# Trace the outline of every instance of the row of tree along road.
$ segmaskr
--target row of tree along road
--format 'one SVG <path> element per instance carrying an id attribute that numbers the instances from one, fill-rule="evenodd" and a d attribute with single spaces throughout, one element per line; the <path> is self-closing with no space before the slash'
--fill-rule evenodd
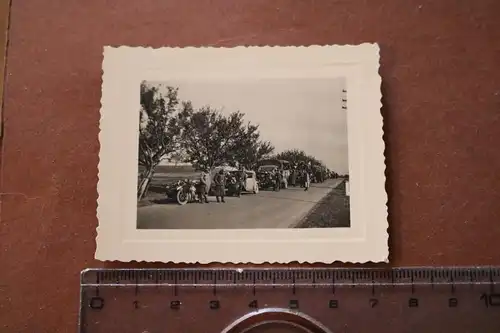
<path id="1" fill-rule="evenodd" d="M 157 166 L 166 159 L 174 160 L 189 163 L 197 170 L 213 170 L 217 167 L 223 165 L 233 167 L 242 166 L 247 170 L 256 170 L 261 167 L 274 164 L 282 171 L 287 183 L 282 185 L 287 188 L 293 167 L 307 166 L 311 173 L 312 181 L 340 176 L 333 171 L 328 169 L 322 162 L 300 150 L 291 150 L 275 154 L 273 143 L 261 139 L 258 126 L 245 121 L 244 114 L 238 111 L 226 116 L 216 109 L 206 106 L 195 109 L 190 101 L 181 101 L 178 97 L 178 88 L 168 86 L 163 89 L 166 93 L 160 94 L 159 86 L 142 82 L 140 88 L 140 100 L 141 106 L 139 116 L 140 123 L 139 134 L 139 150 L 138 154 L 139 172 L 137 195 L 139 201 L 145 196 L 151 183 Z M 268 161 L 281 161 L 276 164 Z"/>

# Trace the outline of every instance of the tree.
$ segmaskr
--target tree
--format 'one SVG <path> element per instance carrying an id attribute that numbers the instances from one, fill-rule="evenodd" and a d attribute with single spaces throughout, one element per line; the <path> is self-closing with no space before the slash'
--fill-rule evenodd
<path id="1" fill-rule="evenodd" d="M 290 162 L 296 164 L 303 163 L 308 164 L 310 161 L 311 165 L 320 166 L 324 167 L 323 163 L 314 157 L 306 154 L 304 151 L 296 149 L 292 149 L 294 150 L 287 150 L 277 154 L 275 158 L 289 161 Z"/>
<path id="2" fill-rule="evenodd" d="M 252 163 L 261 154 L 267 154 L 274 149 L 269 142 L 261 142 L 258 130 L 258 126 L 244 123 L 244 114 L 240 112 L 234 112 L 227 116 L 222 115 L 220 111 L 207 106 L 203 107 L 198 110 L 194 110 L 192 104 L 188 102 L 183 104 L 183 109 L 179 115 L 179 122 L 182 128 L 182 136 L 183 148 L 188 157 L 187 162 L 192 163 L 195 168 L 204 168 L 209 169 L 217 165 L 224 164 L 235 165 L 235 162 L 239 162 L 245 165 Z"/>
<path id="3" fill-rule="evenodd" d="M 159 87 L 150 86 L 143 81 L 140 86 L 140 104 L 141 106 L 139 114 L 140 123 L 139 134 L 139 147 L 138 162 L 140 171 L 137 195 L 139 200 L 142 199 L 147 191 L 156 167 L 161 161 L 178 148 L 178 139 L 180 131 L 175 114 L 179 101 L 177 96 L 178 89 L 171 87 L 167 87 L 165 96 L 159 93 Z"/>
<path id="4" fill-rule="evenodd" d="M 259 126 L 248 123 L 245 127 L 244 131 L 244 135 L 241 136 L 239 141 L 235 142 L 237 144 L 232 148 L 233 154 L 231 161 L 236 161 L 249 169 L 253 169 L 257 165 L 258 161 L 269 156 L 274 150 L 274 146 L 268 141 L 261 141 L 260 139 Z"/>
<path id="5" fill-rule="evenodd" d="M 263 159 L 268 158 L 274 151 L 274 146 L 268 141 L 259 141 L 251 147 L 251 152 L 247 153 L 247 158 L 244 160 L 249 169 L 254 169 L 259 161 Z"/>

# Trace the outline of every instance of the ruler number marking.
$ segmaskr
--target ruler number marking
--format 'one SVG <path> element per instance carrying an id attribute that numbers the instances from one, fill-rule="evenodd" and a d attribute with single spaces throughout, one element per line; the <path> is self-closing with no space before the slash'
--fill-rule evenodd
<path id="1" fill-rule="evenodd" d="M 480 300 L 483 300 L 484 302 L 486 307 L 500 307 L 500 294 L 483 294 L 480 296 Z"/>
<path id="2" fill-rule="evenodd" d="M 371 298 L 369 301 L 370 307 L 372 308 L 376 307 L 379 303 L 378 299 L 375 298 Z"/>
<path id="3" fill-rule="evenodd" d="M 181 305 L 181 302 L 177 300 L 175 300 L 170 302 L 170 309 L 175 310 L 179 310 Z"/>
<path id="4" fill-rule="evenodd" d="M 89 306 L 90 308 L 96 310 L 101 310 L 104 306 L 104 300 L 102 297 L 96 296 L 97 297 L 93 297 L 90 299 Z"/>
<path id="5" fill-rule="evenodd" d="M 329 301 L 329 308 L 334 309 L 338 308 L 339 306 L 339 301 L 335 299 L 333 299 Z"/>
<path id="6" fill-rule="evenodd" d="M 418 298 L 410 298 L 408 302 L 408 306 L 411 307 L 419 307 L 419 302 Z"/>
<path id="7" fill-rule="evenodd" d="M 448 302 L 448 306 L 451 308 L 458 307 L 458 299 L 453 297 L 454 298 L 449 298 Z"/>
<path id="8" fill-rule="evenodd" d="M 215 310 L 220 309 L 220 301 L 218 300 L 211 300 L 209 303 L 209 305 L 210 309 Z"/>
<path id="9" fill-rule="evenodd" d="M 139 303 L 136 299 L 133 303 L 134 309 L 139 309 Z"/>
<path id="10" fill-rule="evenodd" d="M 258 301 L 256 300 L 252 300 L 248 305 L 249 308 L 256 309 L 258 308 Z"/>

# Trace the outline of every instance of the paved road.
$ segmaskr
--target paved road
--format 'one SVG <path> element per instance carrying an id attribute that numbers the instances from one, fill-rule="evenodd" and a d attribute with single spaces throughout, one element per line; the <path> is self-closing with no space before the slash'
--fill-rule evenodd
<path id="1" fill-rule="evenodd" d="M 215 197 L 209 197 L 210 204 L 193 203 L 182 206 L 175 204 L 157 204 L 138 208 L 138 228 L 143 229 L 243 229 L 266 228 L 287 228 L 292 227 L 302 219 L 321 199 L 342 181 L 337 179 L 332 179 L 320 184 L 313 184 L 307 192 L 299 187 L 282 190 L 278 192 L 270 191 L 261 191 L 257 194 L 244 194 L 241 198 L 231 197 L 226 198 L 226 203 L 215 203 Z"/>

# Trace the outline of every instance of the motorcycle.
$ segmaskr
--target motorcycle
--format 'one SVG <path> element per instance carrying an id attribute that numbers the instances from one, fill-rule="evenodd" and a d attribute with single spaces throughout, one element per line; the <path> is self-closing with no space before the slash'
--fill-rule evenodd
<path id="1" fill-rule="evenodd" d="M 180 180 L 167 188 L 167 194 L 166 192 L 167 197 L 172 199 L 176 201 L 180 205 L 184 205 L 188 203 L 194 202 L 197 200 L 196 195 L 196 185 L 193 181 L 187 180 Z"/>
<path id="2" fill-rule="evenodd" d="M 237 178 L 235 174 L 233 173 L 234 174 L 229 174 L 226 181 L 226 192 L 227 196 L 238 196 L 241 192 L 241 185 Z"/>

